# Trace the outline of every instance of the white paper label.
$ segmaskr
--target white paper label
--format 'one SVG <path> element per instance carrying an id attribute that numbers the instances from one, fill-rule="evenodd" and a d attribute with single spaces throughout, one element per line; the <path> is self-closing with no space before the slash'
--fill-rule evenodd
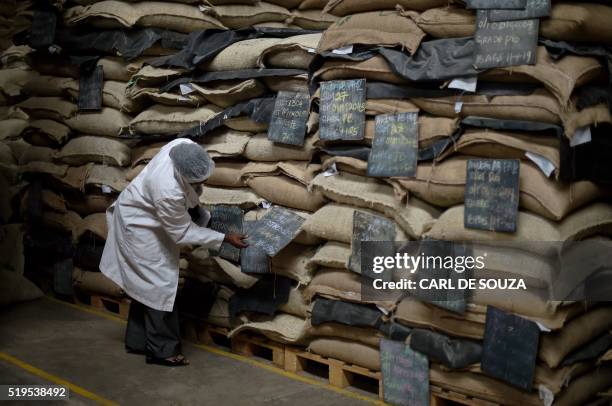
<path id="1" fill-rule="evenodd" d="M 545 175 L 546 177 L 550 177 L 550 175 L 554 172 L 556 168 L 554 164 L 548 159 L 541 155 L 530 152 L 526 152 L 525 154 L 530 160 L 536 164 Z"/>
<path id="2" fill-rule="evenodd" d="M 536 321 L 535 323 L 536 323 L 542 333 L 543 332 L 547 333 L 551 332 L 551 329 L 545 326 L 539 322 Z"/>
<path id="3" fill-rule="evenodd" d="M 570 146 L 575 147 L 592 141 L 592 136 L 590 126 L 584 126 L 586 127 L 581 127 L 577 129 L 573 137 L 570 141 Z"/>
<path id="4" fill-rule="evenodd" d="M 386 309 L 378 305 L 375 306 L 383 313 L 383 314 L 387 316 L 388 314 L 389 316 L 389 311 Z"/>
<path id="5" fill-rule="evenodd" d="M 307 52 L 310 53 L 314 54 L 316 53 L 316 49 L 312 48 L 307 48 Z"/>
<path id="6" fill-rule="evenodd" d="M 458 78 L 452 80 L 448 86 L 448 88 L 455 89 L 459 89 L 464 90 L 468 92 L 475 92 L 477 87 L 477 75 L 472 77 Z"/>
<path id="7" fill-rule="evenodd" d="M 545 386 L 541 384 L 538 387 L 539 397 L 542 401 L 544 406 L 550 406 L 553 404 L 554 400 L 554 395 L 550 389 L 549 389 Z"/>
<path id="8" fill-rule="evenodd" d="M 459 101 L 455 103 L 454 110 L 456 114 L 460 113 L 462 109 L 463 103 L 462 101 Z"/>
<path id="9" fill-rule="evenodd" d="M 112 189 L 107 185 L 102 185 L 101 188 L 103 194 L 110 194 L 112 193 Z"/>
<path id="10" fill-rule="evenodd" d="M 334 163 L 322 174 L 326 177 L 334 176 L 340 173 L 338 171 L 335 163 Z"/>
<path id="11" fill-rule="evenodd" d="M 265 201 L 261 202 L 261 207 L 265 209 L 270 209 L 272 207 L 272 203 L 268 201 Z"/>
<path id="12" fill-rule="evenodd" d="M 347 46 L 332 50 L 333 55 L 334 54 L 343 55 L 347 55 L 352 53 L 353 51 L 353 45 L 349 45 Z"/>
<path id="13" fill-rule="evenodd" d="M 191 83 L 188 84 L 180 84 L 180 91 L 182 95 L 187 95 L 194 92 L 195 91 Z"/>

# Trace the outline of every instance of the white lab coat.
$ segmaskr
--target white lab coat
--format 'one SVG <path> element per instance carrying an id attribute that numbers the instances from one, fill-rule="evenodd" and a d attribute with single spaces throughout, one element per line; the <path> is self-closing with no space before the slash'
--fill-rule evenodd
<path id="1" fill-rule="evenodd" d="M 195 244 L 211 249 L 219 249 L 224 239 L 224 234 L 199 226 L 192 222 L 187 209 L 198 205 L 198 197 L 192 186 L 176 171 L 169 155 L 170 149 L 180 143 L 193 142 L 186 139 L 177 139 L 164 146 L 145 168 L 128 186 L 119 196 L 117 200 L 107 211 L 108 234 L 100 265 L 101 272 L 121 287 L 129 296 L 151 308 L 163 311 L 172 311 L 177 291 L 179 272 L 179 244 Z"/>

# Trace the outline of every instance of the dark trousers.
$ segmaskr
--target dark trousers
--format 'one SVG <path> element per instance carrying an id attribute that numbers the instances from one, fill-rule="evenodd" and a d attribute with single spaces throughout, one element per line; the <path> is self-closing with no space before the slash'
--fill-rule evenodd
<path id="1" fill-rule="evenodd" d="M 126 349 L 130 351 L 139 352 L 143 352 L 150 356 L 158 358 L 167 358 L 178 355 L 181 351 L 181 343 L 178 311 L 175 304 L 175 306 L 172 312 L 159 311 L 148 307 L 132 299 L 128 319 L 125 340 Z"/>

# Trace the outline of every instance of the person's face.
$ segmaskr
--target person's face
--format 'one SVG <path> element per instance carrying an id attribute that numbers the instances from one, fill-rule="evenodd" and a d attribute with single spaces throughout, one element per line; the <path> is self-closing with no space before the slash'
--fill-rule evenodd
<path id="1" fill-rule="evenodd" d="M 202 193 L 203 189 L 204 182 L 201 182 L 197 183 L 189 183 L 199 196 Z"/>

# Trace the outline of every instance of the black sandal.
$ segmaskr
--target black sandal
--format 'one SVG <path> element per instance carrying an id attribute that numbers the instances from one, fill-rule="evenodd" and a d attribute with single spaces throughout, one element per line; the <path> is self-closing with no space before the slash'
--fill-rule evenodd
<path id="1" fill-rule="evenodd" d="M 152 364 L 173 367 L 185 366 L 189 365 L 189 361 L 181 354 L 176 356 L 168 359 L 146 356 L 146 364 Z"/>

